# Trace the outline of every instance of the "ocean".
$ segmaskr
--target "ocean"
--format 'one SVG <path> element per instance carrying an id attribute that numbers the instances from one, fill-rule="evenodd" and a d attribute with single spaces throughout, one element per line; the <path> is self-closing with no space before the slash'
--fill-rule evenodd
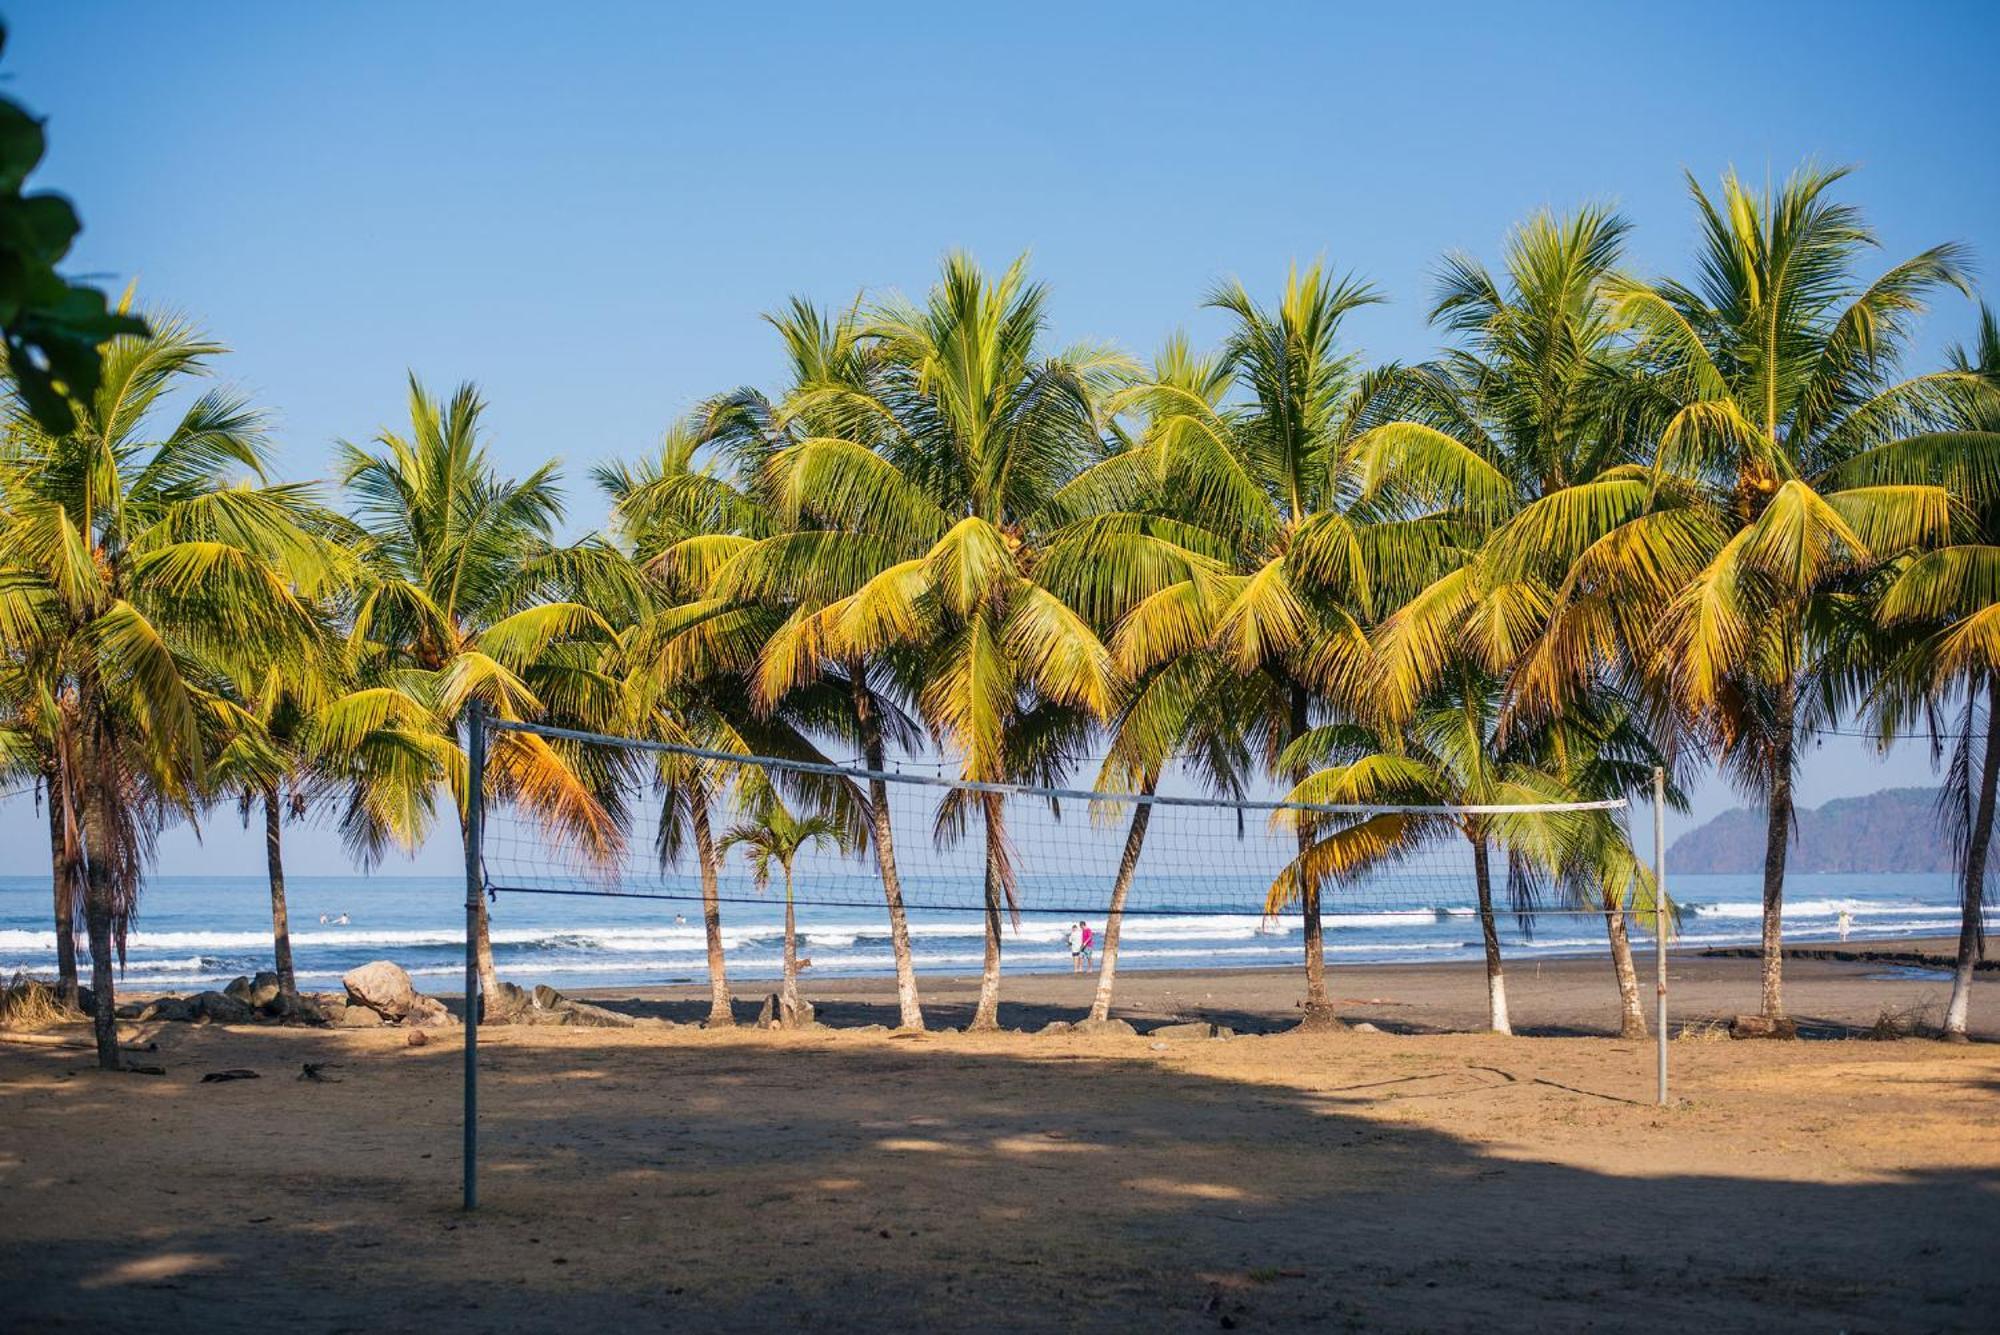
<path id="1" fill-rule="evenodd" d="M 553 897 L 503 892 L 492 906 L 495 954 L 503 977 L 570 988 L 696 983 L 706 978 L 700 903 Z M 389 959 L 407 968 L 424 991 L 458 991 L 463 973 L 463 882 L 453 877 L 292 875 L 288 881 L 294 955 L 301 988 L 333 989 L 344 971 L 371 960 Z M 271 965 L 268 890 L 262 877 L 177 877 L 151 879 L 128 948 L 122 986 L 136 990 L 192 991 L 214 987 Z M 1791 938 L 1832 937 L 1842 908 L 1851 914 L 1850 941 L 1957 934 L 1955 883 L 1949 875 L 1802 875 L 1788 880 L 1785 928 Z M 1267 921 L 1255 915 L 1161 914 L 1126 918 L 1120 969 L 1268 967 L 1298 964 L 1303 956 L 1297 915 Z M 1480 958 L 1478 920 L 1462 905 L 1377 906 L 1344 917 L 1330 900 L 1327 946 L 1330 962 L 1454 961 Z M 893 968 L 885 914 L 863 908 L 802 905 L 800 953 L 812 960 L 811 977 L 889 975 Z M 1754 944 L 1759 933 L 1760 876 L 1676 876 L 1673 891 L 1687 911 L 1679 946 Z M 54 972 L 49 881 L 32 877 L 0 877 L 0 977 Z M 775 892 L 764 901 L 723 905 L 724 941 L 732 977 L 769 980 L 782 970 L 782 902 Z M 923 908 L 910 913 L 917 967 L 932 975 L 977 973 L 983 955 L 978 913 Z M 1603 952 L 1604 933 L 1596 917 L 1545 913 L 1526 926 L 1503 914 L 1503 950 L 1513 960 Z M 1003 964 L 1009 972 L 1068 970 L 1063 939 L 1076 914 L 1029 914 L 1005 936 Z M 1102 912 L 1087 917 L 1101 938 Z"/>

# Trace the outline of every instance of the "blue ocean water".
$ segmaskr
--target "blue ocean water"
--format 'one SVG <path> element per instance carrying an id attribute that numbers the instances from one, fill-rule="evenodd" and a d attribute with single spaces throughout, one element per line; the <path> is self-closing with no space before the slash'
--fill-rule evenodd
<path id="1" fill-rule="evenodd" d="M 570 988 L 696 982 L 704 978 L 705 954 L 699 903 L 540 896 L 503 892 L 492 905 L 495 953 L 503 977 Z M 292 875 L 288 882 L 293 945 L 301 987 L 336 988 L 341 973 L 371 959 L 391 959 L 408 969 L 426 991 L 454 991 L 463 971 L 463 883 L 454 877 Z M 271 965 L 268 890 L 260 877 L 158 877 L 150 880 L 128 948 L 123 986 L 146 990 L 199 990 Z M 1801 875 L 1788 880 L 1785 926 L 1789 936 L 1830 938 L 1843 908 L 1851 915 L 1851 941 L 1955 934 L 1958 924 L 1955 887 L 1947 875 Z M 1292 916 L 1161 914 L 1126 918 L 1121 968 L 1267 967 L 1297 964 L 1302 955 L 1299 919 Z M 1336 901 L 1329 904 L 1328 953 L 1333 962 L 1447 961 L 1480 957 L 1477 920 L 1463 903 L 1379 906 L 1344 914 Z M 816 976 L 886 975 L 893 970 L 885 915 L 865 908 L 805 905 L 799 909 L 801 949 Z M 1752 943 L 1758 938 L 1760 877 L 1683 875 L 1673 885 L 1685 910 L 1682 946 Z M 54 971 L 54 944 L 47 877 L 0 877 L 0 977 Z M 744 979 L 774 978 L 781 968 L 782 902 L 775 896 L 723 905 L 724 941 L 731 972 Z M 980 914 L 927 908 L 910 913 L 917 965 L 929 973 L 976 973 L 983 955 Z M 1544 913 L 1527 926 L 1503 915 L 1503 945 L 1515 959 L 1603 951 L 1605 934 L 1597 917 Z M 1029 914 L 1007 935 L 1003 959 L 1010 972 L 1069 969 L 1063 938 L 1075 914 Z M 964 902 L 977 903 L 977 884 L 965 887 Z M 1101 936 L 1103 914 L 1086 915 Z"/>

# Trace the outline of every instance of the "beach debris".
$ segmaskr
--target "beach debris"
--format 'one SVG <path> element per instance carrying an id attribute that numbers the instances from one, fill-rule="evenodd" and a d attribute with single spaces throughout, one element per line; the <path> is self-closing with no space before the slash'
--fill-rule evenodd
<path id="1" fill-rule="evenodd" d="M 801 999 L 795 1010 L 786 1006 L 781 993 L 767 994 L 755 1023 L 758 1028 L 783 1028 L 787 1029 L 810 1028 L 816 1025 L 815 1010 L 812 1004 Z"/>
<path id="2" fill-rule="evenodd" d="M 56 989 L 39 980 L 17 974 L 13 981 L 0 995 L 0 1029 L 27 1031 L 80 1020 L 87 1013 L 64 1005 Z"/>
<path id="3" fill-rule="evenodd" d="M 163 1076 L 167 1073 L 164 1066 L 136 1064 L 125 1064 L 116 1068 L 119 1072 L 155 1076 Z"/>
<path id="4" fill-rule="evenodd" d="M 1737 1039 L 1796 1039 L 1798 1035 L 1796 1022 L 1785 1016 L 1773 1017 L 1761 1015 L 1736 1015 L 1730 1023 L 1730 1037 Z"/>
<path id="5" fill-rule="evenodd" d="M 340 1083 L 339 1078 L 324 1074 L 327 1069 L 337 1069 L 338 1064 L 323 1062 L 304 1062 L 297 1080 L 324 1083 Z"/>
<path id="6" fill-rule="evenodd" d="M 257 1071 L 241 1068 L 232 1068 L 204 1073 L 198 1082 L 205 1084 L 257 1079 L 261 1078 Z"/>
<path id="7" fill-rule="evenodd" d="M 1175 1040 L 1226 1039 L 1234 1036 L 1234 1031 L 1227 1027 L 1204 1021 L 1194 1021 L 1167 1024 L 1156 1028 L 1150 1032 L 1149 1037 L 1157 1039 Z"/>

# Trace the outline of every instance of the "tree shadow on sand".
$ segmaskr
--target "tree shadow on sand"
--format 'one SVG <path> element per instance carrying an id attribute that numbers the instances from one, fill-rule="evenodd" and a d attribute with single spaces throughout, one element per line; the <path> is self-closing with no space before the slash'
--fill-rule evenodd
<path id="1" fill-rule="evenodd" d="M 2000 1301 L 1992 1250 L 2000 1176 L 1984 1171 L 1838 1186 L 1672 1172 L 1625 1178 L 1503 1154 L 1384 1112 L 1385 1083 L 1400 1100 L 1523 1098 L 1527 1115 L 1570 1118 L 1582 1101 L 1612 1110 L 1576 1134 L 1642 1136 L 1659 1113 L 1445 1059 L 1312 1090 L 1223 1079 L 1140 1058 L 941 1046 L 928 1041 L 791 1043 L 755 1037 L 646 1045 L 580 1035 L 553 1047 L 493 1043 L 483 1062 L 483 1208 L 470 1218 L 456 1211 L 457 1051 L 451 1045 L 354 1063 L 339 1087 L 269 1080 L 224 1094 L 316 1141 L 366 1149 L 366 1173 L 334 1175 L 275 1153 L 262 1173 L 203 1178 L 200 1158 L 156 1165 L 156 1186 L 193 1172 L 175 1226 L 140 1240 L 104 1219 L 107 1247 L 14 1233 L 0 1241 L 12 1321 L 130 1329 L 563 1329 L 1125 1329 L 1165 1331 L 1329 1325 L 1357 1329 L 1978 1328 Z M 374 1082 L 412 1083 L 436 1090 L 421 1123 L 391 1126 L 366 1121 Z"/>

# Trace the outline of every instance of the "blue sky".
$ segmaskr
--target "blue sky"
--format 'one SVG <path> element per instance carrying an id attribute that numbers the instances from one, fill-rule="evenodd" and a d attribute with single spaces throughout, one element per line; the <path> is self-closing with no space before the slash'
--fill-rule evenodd
<path id="1" fill-rule="evenodd" d="M 270 410 L 288 475 L 317 476 L 336 437 L 363 438 L 398 415 L 406 368 L 440 387 L 475 378 L 491 399 L 492 450 L 510 466 L 565 459 L 578 531 L 602 515 L 582 476 L 592 461 L 646 450 L 671 418 L 707 393 L 775 374 L 774 342 L 757 317 L 795 292 L 836 303 L 864 289 L 920 291 L 949 247 L 1001 264 L 1025 249 L 1052 290 L 1056 340 L 1109 339 L 1144 355 L 1177 326 L 1211 342 L 1221 327 L 1199 300 L 1223 276 L 1272 293 L 1294 258 L 1359 271 L 1394 299 L 1353 319 L 1351 337 L 1370 358 L 1419 358 L 1435 347 L 1422 315 L 1437 257 L 1454 247 L 1493 257 L 1512 224 L 1533 209 L 1607 200 L 1634 219 L 1636 268 L 1684 273 L 1693 235 L 1681 172 L 1781 175 L 1807 157 L 1860 167 L 1846 192 L 1869 211 L 1892 258 L 1946 239 L 1970 243 L 1987 273 L 2000 258 L 2000 173 L 1988 139 L 1999 10 L 1977 5 L 1471 5 L 653 6 L 37 3 L 8 4 L 7 91 L 50 119 L 51 153 L 35 184 L 71 193 L 87 225 L 71 266 L 192 317 L 233 348 L 221 371 Z M 1808 801 L 1926 777 L 1916 753 L 1881 766 L 1848 743 L 1829 741 L 1803 776 Z M 204 849 L 170 836 L 163 871 L 260 870 L 262 848 L 220 820 Z M 1925 360 L 1970 331 L 1972 308 L 1955 297 L 1939 304 L 1917 352 Z M 25 838 L 35 819 L 20 799 L 0 806 L 0 829 Z M 300 855 L 325 859 L 333 845 L 306 831 Z M 434 849 L 422 866 L 451 871 L 450 851 Z M 1697 814 L 1731 804 L 1713 785 Z"/>

